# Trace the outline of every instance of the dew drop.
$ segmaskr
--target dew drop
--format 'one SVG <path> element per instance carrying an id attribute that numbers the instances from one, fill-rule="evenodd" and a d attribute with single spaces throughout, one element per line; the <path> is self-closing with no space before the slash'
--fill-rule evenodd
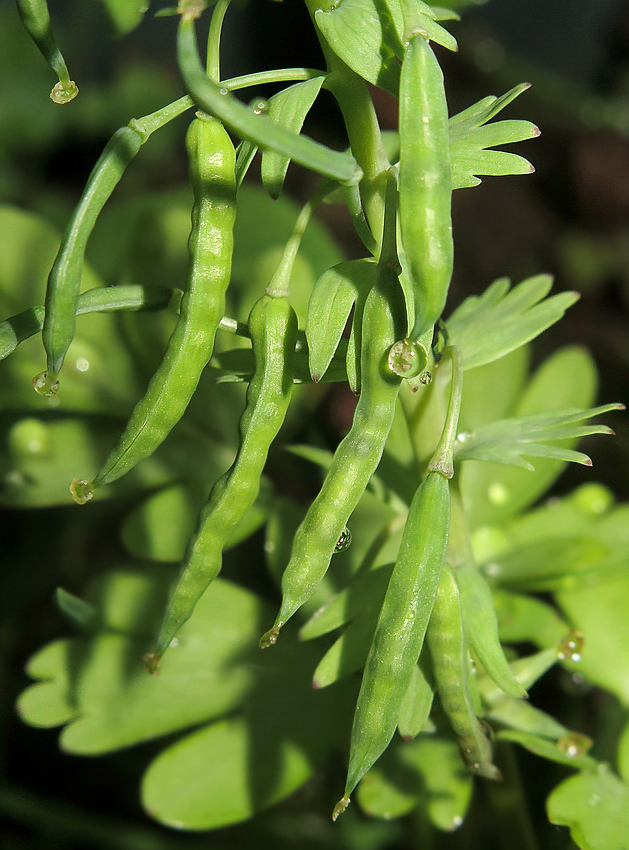
<path id="1" fill-rule="evenodd" d="M 219 90 L 219 94 L 223 96 L 229 95 L 228 94 L 228 89 L 224 87 L 221 87 Z"/>
<path id="2" fill-rule="evenodd" d="M 38 394 L 46 398 L 52 398 L 57 395 L 59 388 L 59 379 L 54 375 L 45 370 L 40 373 L 33 378 L 32 383 L 35 390 Z"/>
<path id="3" fill-rule="evenodd" d="M 451 829 L 454 830 L 458 829 L 463 823 L 463 819 L 462 817 L 457 815 L 453 819 Z"/>
<path id="4" fill-rule="evenodd" d="M 279 632 L 280 630 L 278 626 L 274 626 L 261 637 L 259 641 L 259 648 L 264 649 L 271 647 L 276 643 L 279 636 Z"/>
<path id="5" fill-rule="evenodd" d="M 60 81 L 54 86 L 50 94 L 50 98 L 54 103 L 62 105 L 68 103 L 78 95 L 79 91 L 78 87 L 74 81 L 68 80 L 64 82 Z"/>
<path id="6" fill-rule="evenodd" d="M 334 808 L 332 816 L 332 820 L 336 821 L 339 816 L 346 810 L 350 803 L 350 799 L 348 796 L 344 796 L 336 805 Z"/>
<path id="7" fill-rule="evenodd" d="M 77 504 L 82 505 L 91 500 L 93 496 L 93 491 L 91 482 L 78 478 L 74 478 L 70 486 L 70 491 L 73 499 Z"/>
<path id="8" fill-rule="evenodd" d="M 592 739 L 585 735 L 575 732 L 573 732 L 568 735 L 558 739 L 557 744 L 558 748 L 570 758 L 575 758 L 586 755 L 590 749 L 593 743 Z"/>
<path id="9" fill-rule="evenodd" d="M 90 366 L 89 360 L 83 357 L 77 359 L 75 363 L 75 368 L 80 372 L 85 372 L 89 370 Z"/>
<path id="10" fill-rule="evenodd" d="M 558 643 L 557 648 L 558 656 L 559 660 L 569 660 L 576 662 L 581 661 L 581 653 L 583 648 L 584 640 L 583 636 L 577 631 L 571 631 Z"/>
<path id="11" fill-rule="evenodd" d="M 171 641 L 169 645 L 169 648 L 173 649 L 179 646 L 179 639 L 175 637 Z"/>
<path id="12" fill-rule="evenodd" d="M 159 675 L 160 671 L 161 659 L 160 655 L 153 652 L 145 654 L 142 659 L 145 670 L 152 675 Z"/>
<path id="13" fill-rule="evenodd" d="M 268 103 L 264 98 L 257 98 L 252 101 L 250 105 L 252 110 L 256 115 L 263 114 L 267 113 L 269 108 Z"/>
<path id="14" fill-rule="evenodd" d="M 351 530 L 347 527 L 345 527 L 342 532 L 335 546 L 334 551 L 335 553 L 339 553 L 345 551 L 351 545 L 352 537 Z"/>
<path id="15" fill-rule="evenodd" d="M 264 550 L 267 554 L 271 554 L 275 552 L 275 548 L 276 548 L 275 544 L 273 541 L 267 540 L 264 545 Z"/>
<path id="16" fill-rule="evenodd" d="M 502 571 L 502 567 L 497 563 L 489 563 L 484 567 L 484 571 L 488 576 L 493 577 L 497 577 L 501 575 Z"/>
<path id="17" fill-rule="evenodd" d="M 420 343 L 412 341 L 408 339 L 403 339 L 394 343 L 389 350 L 387 358 L 387 363 L 389 370 L 398 376 L 404 378 L 415 378 L 424 370 L 427 362 L 427 354 L 425 349 Z"/>
<path id="18" fill-rule="evenodd" d="M 462 431 L 464 432 L 459 433 L 456 438 L 457 442 L 461 443 L 462 444 L 469 440 L 471 436 L 471 432 L 467 431 Z"/>
<path id="19" fill-rule="evenodd" d="M 433 377 L 431 372 L 424 370 L 419 376 L 419 381 L 422 385 L 426 386 L 432 383 Z"/>

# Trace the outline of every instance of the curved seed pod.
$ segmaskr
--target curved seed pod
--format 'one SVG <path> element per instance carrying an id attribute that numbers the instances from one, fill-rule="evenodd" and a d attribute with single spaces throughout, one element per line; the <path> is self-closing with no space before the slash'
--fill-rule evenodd
<path id="1" fill-rule="evenodd" d="M 400 153 L 399 180 L 401 238 L 415 296 L 415 323 L 409 339 L 416 340 L 438 321 L 444 307 L 453 267 L 453 248 L 451 218 L 451 170 L 449 156 L 448 115 L 441 69 L 430 45 L 421 32 L 409 41 L 402 65 L 399 100 Z"/>
<path id="2" fill-rule="evenodd" d="M 419 657 L 438 586 L 447 547 L 450 512 L 449 482 L 440 472 L 431 472 L 420 485 L 411 504 L 399 553 L 387 590 L 365 667 L 353 722 L 348 773 L 344 796 L 335 809 L 334 820 L 347 807 L 350 795 L 360 780 L 387 747 L 396 729 L 399 713 Z"/>
<path id="3" fill-rule="evenodd" d="M 362 387 L 351 430 L 338 447 L 320 491 L 308 511 L 295 536 L 290 560 L 282 578 L 282 605 L 273 627 L 261 640 L 262 648 L 275 643 L 281 627 L 313 593 L 326 572 L 338 541 L 349 518 L 365 489 L 381 458 L 394 415 L 400 379 L 389 371 L 386 365 L 386 352 L 398 335 L 402 313 L 396 321 L 390 302 L 396 298 L 395 288 L 386 294 L 381 280 L 371 291 L 366 302 L 363 323 L 363 343 L 361 361 Z M 390 285 L 398 287 L 397 278 L 393 273 Z"/>
<path id="4" fill-rule="evenodd" d="M 191 123 L 186 140 L 190 161 L 191 180 L 194 194 L 190 240 L 191 265 L 188 290 L 182 300 L 178 322 L 171 337 L 163 360 L 150 382 L 145 394 L 136 406 L 123 434 L 92 482 L 80 482 L 75 486 L 74 499 L 84 504 L 96 487 L 116 480 L 153 452 L 158 447 L 182 416 L 198 383 L 202 371 L 212 355 L 215 334 L 225 309 L 225 292 L 230 278 L 235 214 L 235 151 L 229 136 L 218 120 L 199 117 Z"/>
<path id="5" fill-rule="evenodd" d="M 76 324 L 76 316 L 86 244 L 100 211 L 123 175 L 126 168 L 138 152 L 145 139 L 142 134 L 129 126 L 119 128 L 108 142 L 90 175 L 87 186 L 65 234 L 48 279 L 45 306 L 45 317 L 43 327 L 43 341 L 47 356 L 47 370 L 34 385 L 45 396 L 55 395 L 58 388 L 58 377 L 67 351 L 74 337 Z"/>
<path id="6" fill-rule="evenodd" d="M 148 661 L 153 666 L 164 653 L 179 629 L 190 617 L 198 600 L 220 571 L 223 550 L 230 536 L 242 518 L 251 508 L 259 492 L 259 484 L 270 446 L 282 425 L 288 408 L 293 382 L 292 368 L 297 332 L 297 318 L 287 299 L 264 295 L 254 306 L 248 319 L 255 359 L 255 373 L 248 387 L 246 406 L 240 421 L 241 441 L 237 456 L 232 466 L 213 487 L 208 501 L 201 514 L 197 531 L 191 541 L 181 574 L 170 600 L 157 643 L 156 652 Z"/>
<path id="7" fill-rule="evenodd" d="M 435 683 L 442 707 L 449 719 L 456 736 L 463 759 L 473 773 L 491 779 L 501 779 L 500 773 L 492 762 L 491 746 L 483 728 L 475 713 L 467 683 L 469 667 L 468 662 L 468 648 L 463 626 L 462 614 L 458 588 L 450 566 L 444 567 L 427 633 L 427 640 L 432 659 Z"/>
<path id="8" fill-rule="evenodd" d="M 495 607 L 489 586 L 473 563 L 466 563 L 455 569 L 454 574 L 459 591 L 464 627 L 470 644 L 487 673 L 504 692 L 516 697 L 526 697 L 526 691 L 514 677 L 503 650 L 498 634 L 498 625 Z"/>
<path id="9" fill-rule="evenodd" d="M 78 88 L 75 82 L 70 79 L 66 63 L 56 43 L 52 30 L 50 17 L 46 0 L 17 0 L 17 8 L 23 23 L 30 36 L 52 69 L 58 77 L 59 81 L 54 87 L 50 95 L 51 99 L 58 104 L 69 103 L 78 93 Z"/>

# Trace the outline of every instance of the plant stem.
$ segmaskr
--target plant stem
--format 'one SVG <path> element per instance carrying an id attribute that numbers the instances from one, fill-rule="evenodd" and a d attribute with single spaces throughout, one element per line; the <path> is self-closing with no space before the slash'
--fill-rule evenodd
<path id="1" fill-rule="evenodd" d="M 218 0 L 212 13 L 209 30 L 207 48 L 206 69 L 208 76 L 216 82 L 220 82 L 220 45 L 223 21 L 231 0 Z"/>
<path id="2" fill-rule="evenodd" d="M 341 108 L 347 131 L 351 150 L 364 175 L 360 183 L 361 195 L 371 230 L 377 240 L 382 232 L 384 216 L 384 199 L 386 188 L 386 173 L 390 166 L 383 145 L 378 121 L 366 82 L 351 70 L 330 48 L 325 40 L 320 36 L 315 20 L 315 13 L 320 10 L 326 10 L 329 4 L 320 0 L 305 0 L 323 51 L 328 71 L 325 86 L 334 96 Z"/>
<path id="3" fill-rule="evenodd" d="M 449 351 L 452 362 L 452 378 L 449 403 L 445 426 L 435 453 L 428 466 L 428 471 L 438 471 L 448 478 L 452 478 L 454 474 L 453 461 L 454 450 L 462 397 L 463 383 L 463 363 L 461 355 L 457 346 L 450 346 Z"/>

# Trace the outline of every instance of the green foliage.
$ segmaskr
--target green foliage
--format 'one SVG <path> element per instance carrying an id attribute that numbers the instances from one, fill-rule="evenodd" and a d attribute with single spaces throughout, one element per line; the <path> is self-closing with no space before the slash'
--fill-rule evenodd
<path id="1" fill-rule="evenodd" d="M 448 118 L 442 74 L 429 41 L 455 51 L 458 43 L 442 23 L 458 15 L 416 0 L 305 0 L 325 56 L 326 70 L 285 69 L 220 80 L 221 23 L 230 3 L 182 0 L 177 18 L 179 66 L 189 95 L 138 119 L 111 110 L 123 127 L 108 145 L 64 236 L 36 212 L 0 207 L 0 398 L 0 506 L 40 511 L 60 532 L 44 539 L 56 605 L 73 637 L 53 637 L 27 661 L 28 684 L 16 703 L 22 722 L 41 729 L 58 728 L 64 754 L 96 757 L 130 749 L 147 816 L 176 830 L 211 830 L 250 820 L 307 785 L 331 813 L 349 751 L 349 777 L 334 817 L 346 809 L 352 791 L 370 826 L 349 814 L 325 840 L 344 848 L 390 846 L 400 833 L 372 825 L 413 813 L 428 846 L 446 847 L 439 834 L 470 824 L 520 818 L 525 807 L 514 756 L 519 746 L 540 758 L 548 775 L 547 813 L 584 850 L 622 850 L 628 832 L 629 728 L 598 737 L 576 713 L 552 702 L 552 672 L 596 687 L 624 713 L 629 707 L 628 507 L 595 482 L 548 499 L 548 492 L 569 463 L 592 465 L 577 441 L 612 430 L 588 420 L 624 407 L 596 401 L 598 376 L 591 354 L 566 345 L 532 368 L 531 342 L 563 317 L 577 293 L 551 293 L 552 277 L 540 273 L 515 285 L 504 277 L 439 319 L 450 278 L 450 191 L 477 186 L 481 177 L 531 173 L 527 159 L 494 148 L 540 134 L 528 120 L 491 120 L 529 87 L 524 83 Z M 207 326 L 207 313 L 190 321 L 190 191 L 177 188 L 109 195 L 138 147 L 194 104 L 234 151 L 221 123 L 241 142 L 237 162 L 212 189 L 195 183 L 193 234 L 206 225 L 194 248 L 211 285 L 230 280 L 214 346 L 196 362 L 199 384 L 181 419 L 152 455 L 98 493 L 88 508 L 71 507 L 70 481 L 97 473 L 135 408 L 150 429 L 161 411 L 174 411 L 175 388 L 154 404 L 144 388 L 172 362 L 163 353 L 175 349 L 186 381 L 193 371 L 174 328 L 193 343 Z M 308 138 L 301 129 L 322 87 L 337 98 L 351 145 L 344 153 Z M 348 260 L 328 229 L 310 216 L 320 200 L 343 201 L 366 251 Z M 345 383 L 360 396 L 350 424 L 330 439 L 319 417 L 328 383 Z M 403 97 L 402 159 L 398 135 L 380 132 L 366 82 Z M 281 196 L 291 160 L 323 177 L 302 209 Z M 112 33 L 122 37 L 141 24 L 149 4 L 103 0 Z M 51 362 L 60 375 L 59 395 L 42 399 L 30 383 L 43 364 L 41 329 Z M 232 199 L 237 185 L 234 239 L 220 246 L 213 215 Z M 288 84 L 266 102 L 246 106 L 231 92 L 264 82 Z M 207 75 L 198 52 L 196 18 L 211 6 Z M 44 137 L 54 138 L 88 118 L 43 118 Z M 290 335 L 253 307 L 262 303 L 290 318 Z M 391 352 L 410 351 L 422 365 L 407 377 Z M 473 785 L 502 775 L 505 790 L 475 795 Z M 220 525 L 210 553 L 197 518 Z M 247 171 L 260 148 L 262 187 L 251 185 Z M 164 613 L 174 598 L 187 613 L 164 626 Z M 416 57 L 431 64 L 431 79 L 416 79 Z M 312 806 L 306 790 L 290 803 L 302 812 Z M 248 458 L 239 475 L 224 475 L 239 456 Z M 120 151 L 116 140 L 134 137 L 134 151 Z M 423 275 L 423 254 L 442 275 Z M 275 625 L 257 645 L 283 594 Z M 19 582 L 8 570 L 8 605 Z M 28 560 L 26 573 L 37 578 L 42 565 Z M 328 768 L 327 790 L 317 790 L 317 778 Z M 419 227 L 421 241 L 408 240 L 409 227 Z"/>

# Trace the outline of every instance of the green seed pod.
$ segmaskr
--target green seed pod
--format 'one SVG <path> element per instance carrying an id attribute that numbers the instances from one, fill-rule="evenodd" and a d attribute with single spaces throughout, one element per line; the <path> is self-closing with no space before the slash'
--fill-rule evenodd
<path id="1" fill-rule="evenodd" d="M 34 388 L 44 396 L 56 395 L 58 387 L 58 376 L 68 349 L 75 335 L 76 318 L 85 252 L 88 238 L 104 205 L 123 175 L 126 168 L 138 152 L 145 139 L 140 132 L 128 126 L 119 129 L 108 142 L 90 175 L 85 191 L 64 236 L 48 279 L 45 306 L 45 316 L 42 334 L 47 357 L 47 370 L 33 380 Z"/>
<path id="2" fill-rule="evenodd" d="M 449 719 L 456 736 L 463 759 L 473 773 L 491 779 L 500 779 L 500 773 L 492 762 L 491 745 L 475 712 L 468 687 L 469 653 L 464 629 L 458 588 L 451 568 L 446 565 L 443 571 L 427 633 L 427 640 L 432 659 L 435 683 L 442 707 Z"/>
<path id="3" fill-rule="evenodd" d="M 344 796 L 335 809 L 334 820 L 344 810 L 355 787 L 387 747 L 396 729 L 399 714 L 419 657 L 433 606 L 445 557 L 449 530 L 450 508 L 449 482 L 440 472 L 430 472 L 419 487 L 411 504 L 397 560 L 387 590 L 365 667 L 353 722 L 348 773 Z"/>
<path id="4" fill-rule="evenodd" d="M 124 432 L 103 466 L 89 486 L 90 490 L 116 480 L 153 452 L 162 442 L 184 413 L 204 368 L 211 356 L 216 332 L 225 309 L 225 292 L 230 279 L 235 213 L 235 151 L 229 136 L 218 120 L 198 117 L 191 124 L 186 138 L 194 197 L 191 232 L 189 242 L 191 261 L 188 290 L 182 299 L 179 318 L 162 362 L 153 377 L 143 397 L 136 406 Z"/>
<path id="5" fill-rule="evenodd" d="M 188 620 L 201 596 L 220 571 L 223 550 L 230 536 L 244 515 L 252 508 L 259 491 L 259 484 L 270 446 L 283 423 L 288 407 L 293 384 L 293 364 L 297 331 L 297 318 L 287 299 L 264 295 L 253 307 L 249 319 L 255 362 L 255 373 L 248 387 L 246 406 L 240 421 L 241 441 L 237 456 L 232 466 L 213 487 L 207 504 L 201 513 L 198 528 L 190 543 L 180 577 L 169 602 L 154 654 L 148 658 L 148 667 L 155 666 L 184 622 Z"/>
<path id="6" fill-rule="evenodd" d="M 430 45 L 423 35 L 419 34 L 410 39 L 402 64 L 399 99 L 400 162 L 399 169 L 400 223 L 402 243 L 414 292 L 415 308 L 415 323 L 409 339 L 416 340 L 436 323 L 443 311 L 453 269 L 453 248 L 451 218 L 451 203 L 452 185 L 449 153 L 448 114 L 441 69 Z"/>
<path id="7" fill-rule="evenodd" d="M 50 96 L 54 103 L 61 104 L 70 102 L 78 93 L 78 88 L 75 82 L 70 79 L 66 63 L 56 43 L 52 30 L 50 17 L 46 0 L 17 0 L 17 8 L 23 23 L 30 36 L 52 69 L 58 76 L 59 81 L 54 87 Z"/>
<path id="8" fill-rule="evenodd" d="M 387 351 L 398 336 L 403 313 L 399 310 L 392 311 L 391 301 L 396 299 L 395 288 L 389 295 L 379 283 L 371 291 L 366 302 L 363 323 L 361 367 L 362 377 L 361 395 L 356 409 L 351 430 L 338 447 L 321 489 L 296 533 L 290 560 L 282 578 L 282 604 L 273 628 L 262 637 L 260 644 L 263 648 L 274 644 L 283 625 L 312 594 L 325 574 L 349 518 L 365 489 L 381 458 L 393 420 L 400 379 L 389 371 L 386 364 Z M 394 274 L 390 281 L 391 287 L 398 287 L 397 278 Z"/>

